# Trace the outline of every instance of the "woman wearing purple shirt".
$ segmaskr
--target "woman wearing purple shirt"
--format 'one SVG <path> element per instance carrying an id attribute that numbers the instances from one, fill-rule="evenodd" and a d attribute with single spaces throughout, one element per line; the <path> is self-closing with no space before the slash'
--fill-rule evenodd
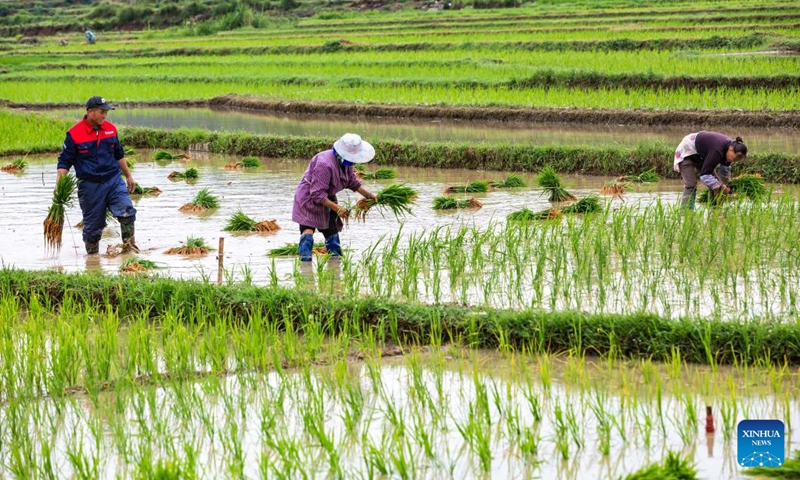
<path id="1" fill-rule="evenodd" d="M 324 235 L 327 252 L 334 256 L 341 256 L 342 252 L 338 233 L 344 228 L 342 218 L 350 216 L 347 208 L 338 204 L 336 194 L 346 188 L 359 193 L 368 199 L 376 199 L 376 195 L 364 188 L 354 172 L 353 165 L 357 163 L 367 163 L 375 156 L 375 149 L 358 135 L 347 133 L 335 142 L 332 149 L 321 152 L 313 157 L 298 186 L 294 198 L 292 220 L 300 225 L 299 253 L 301 261 L 311 261 L 313 246 L 313 235 L 316 229 Z"/>
<path id="2" fill-rule="evenodd" d="M 724 184 L 730 181 L 731 175 L 730 163 L 746 159 L 747 149 L 740 136 L 734 140 L 720 133 L 707 131 L 686 135 L 676 150 L 674 160 L 674 170 L 681 175 L 684 181 L 684 190 L 680 205 L 693 210 L 694 206 L 698 179 L 712 191 L 712 199 L 721 193 L 729 194 L 731 190 Z"/>

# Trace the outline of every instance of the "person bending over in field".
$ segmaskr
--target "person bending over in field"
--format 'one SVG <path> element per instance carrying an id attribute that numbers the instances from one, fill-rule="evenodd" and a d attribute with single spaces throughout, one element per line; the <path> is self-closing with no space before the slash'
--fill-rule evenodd
<path id="1" fill-rule="evenodd" d="M 719 194 L 730 194 L 730 190 L 725 184 L 731 180 L 731 163 L 745 160 L 748 150 L 740 136 L 734 140 L 720 133 L 707 131 L 686 135 L 676 149 L 674 160 L 674 170 L 682 176 L 684 184 L 681 206 L 690 209 L 694 209 L 698 179 L 711 190 L 711 198 L 715 200 Z"/>
<path id="2" fill-rule="evenodd" d="M 355 174 L 353 165 L 357 163 L 366 163 L 373 159 L 375 151 L 372 145 L 362 140 L 359 135 L 347 133 L 334 143 L 332 149 L 320 152 L 313 157 L 295 192 L 292 216 L 292 220 L 300 225 L 299 253 L 301 261 L 311 261 L 314 241 L 312 236 L 317 229 L 324 235 L 327 252 L 333 256 L 342 256 L 339 233 L 343 228 L 344 224 L 342 219 L 348 219 L 350 213 L 346 207 L 338 204 L 336 194 L 346 188 L 359 193 L 369 199 L 376 199 L 376 195 L 365 189 Z"/>

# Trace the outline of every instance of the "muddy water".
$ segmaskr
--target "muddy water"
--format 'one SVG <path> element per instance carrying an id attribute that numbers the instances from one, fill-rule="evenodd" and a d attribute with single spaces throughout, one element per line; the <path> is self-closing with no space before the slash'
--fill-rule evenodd
<path id="1" fill-rule="evenodd" d="M 133 172 L 135 181 L 143 187 L 156 186 L 164 192 L 158 196 L 133 197 L 137 209 L 136 238 L 143 257 L 155 262 L 161 267 L 159 274 L 187 278 L 217 277 L 217 261 L 215 253 L 199 258 L 164 254 L 167 249 L 178 246 L 190 236 L 203 238 L 215 248 L 220 237 L 224 237 L 224 268 L 238 279 L 251 275 L 254 282 L 262 284 L 269 282 L 268 271 L 273 259 L 265 255 L 271 249 L 298 242 L 298 226 L 291 221 L 292 200 L 295 188 L 307 165 L 307 161 L 262 160 L 262 167 L 247 171 L 230 171 L 222 169 L 224 165 L 239 158 L 204 154 L 196 155 L 187 163 L 176 161 L 160 165 L 150 159 L 153 152 L 139 151 Z M 0 224 L 5 230 L 0 239 L 0 258 L 3 264 L 25 269 L 59 269 L 67 271 L 100 270 L 114 273 L 129 255 L 86 257 L 80 230 L 74 227 L 82 218 L 77 202 L 67 210 L 67 225 L 64 230 L 62 250 L 55 256 L 45 251 L 42 234 L 42 224 L 51 201 L 55 177 L 55 158 L 49 157 L 28 157 L 30 167 L 21 175 L 11 175 L 0 172 Z M 535 211 L 551 207 L 540 191 L 528 188 L 476 195 L 485 206 L 476 212 L 436 212 L 430 208 L 433 198 L 440 195 L 445 187 L 479 179 L 501 180 L 508 172 L 478 172 L 471 170 L 453 170 L 398 168 L 398 178 L 421 192 L 413 216 L 407 217 L 402 225 L 403 232 L 409 234 L 432 226 L 465 224 L 485 226 L 491 222 L 505 219 L 507 214 L 526 206 Z M 402 224 L 393 217 L 382 218 L 378 213 L 366 223 L 351 222 L 342 234 L 343 248 L 360 253 L 383 236 L 395 234 Z M 249 216 L 258 220 L 276 220 L 282 229 L 274 234 L 233 234 L 223 231 L 230 217 L 240 208 Z M 626 204 L 659 200 L 677 202 L 681 186 L 679 180 L 669 180 L 626 195 Z M 221 208 L 201 214 L 183 214 L 177 209 L 191 201 L 201 188 L 207 188 L 221 199 Z M 608 178 L 567 176 L 565 182 L 573 193 L 580 197 L 596 193 Z M 167 179 L 169 172 L 197 167 L 200 177 L 196 182 L 172 182 Z M 113 222 L 105 229 L 100 251 L 105 253 L 107 246 L 120 243 L 119 225 Z M 277 258 L 273 260 L 282 279 L 290 278 L 295 266 L 294 258 Z M 374 192 L 393 182 L 366 181 L 365 186 Z M 345 190 L 339 200 L 354 203 L 361 196 Z M 535 185 L 535 175 L 524 175 L 529 185 Z M 316 241 L 323 241 L 318 233 Z"/>
<path id="2" fill-rule="evenodd" d="M 797 404 L 771 395 L 767 372 L 753 372 L 745 387 L 731 385 L 733 400 L 720 392 L 698 393 L 710 387 L 703 380 L 713 373 L 686 368 L 672 383 L 661 365 L 654 368 L 660 380 L 646 380 L 639 370 L 550 359 L 550 374 L 542 374 L 544 362 L 530 359 L 515 367 L 493 352 L 477 352 L 456 360 L 433 360 L 416 356 L 370 365 L 350 365 L 344 380 L 335 381 L 331 367 L 302 372 L 255 374 L 173 383 L 165 388 L 136 387 L 100 397 L 98 403 L 76 396 L 55 414 L 58 424 L 69 425 L 53 436 L 52 460 L 67 477 L 74 470 L 65 452 L 98 453 L 101 478 L 128 474 L 153 458 L 140 456 L 152 447 L 157 458 L 178 462 L 190 446 L 203 478 L 214 478 L 241 466 L 246 478 L 266 478 L 289 472 L 288 478 L 330 478 L 332 462 L 313 431 L 321 431 L 330 440 L 344 478 L 372 478 L 367 459 L 381 459 L 393 478 L 400 478 L 400 456 L 412 478 L 481 478 L 618 479 L 650 463 L 662 462 L 668 451 L 677 452 L 695 466 L 701 479 L 744 479 L 743 469 L 738 466 L 735 426 L 741 419 L 780 419 L 787 425 L 786 458 L 797 448 L 800 437 L 790 426 L 799 420 Z M 48 400 L 17 407 L 15 419 L 38 415 L 31 425 L 33 438 L 46 435 L 54 412 Z M 704 430 L 704 404 L 715 405 L 717 433 L 708 436 Z M 610 422 L 608 455 L 602 452 L 600 418 Z M 482 468 L 475 446 L 484 440 L 491 458 Z M 468 441 L 471 424 L 488 436 Z M 528 454 L 519 447 L 524 440 L 536 444 L 536 453 Z M 719 411 L 722 406 L 735 412 L 726 426 Z M 231 443 L 241 446 L 238 466 Z M 352 431 L 346 428 L 348 414 L 354 419 Z M 558 411 L 568 419 L 562 431 Z M 725 368 L 715 374 L 725 384 Z M 566 455 L 558 446 L 566 439 Z M 113 432 L 121 428 L 124 434 L 116 438 Z M 689 409 L 698 413 L 691 421 Z M 783 392 L 788 400 L 792 389 Z"/>
<path id="3" fill-rule="evenodd" d="M 113 112 L 113 122 L 119 125 L 139 126 L 170 129 L 186 127 L 220 131 L 240 131 L 265 134 L 336 137 L 347 131 L 359 133 L 367 139 L 390 139 L 406 141 L 436 141 L 508 143 L 527 143 L 543 145 L 602 146 L 614 145 L 636 147 L 639 143 L 659 141 L 669 145 L 677 144 L 688 132 L 687 128 L 665 127 L 652 128 L 617 126 L 596 126 L 499 123 L 495 124 L 447 121 L 404 121 L 395 119 L 339 117 L 335 116 L 273 115 L 201 108 L 141 108 L 137 109 L 121 109 Z M 752 152 L 781 152 L 789 154 L 800 154 L 800 136 L 791 130 L 771 129 L 737 129 L 727 133 L 744 137 Z M 60 110 L 51 113 L 69 119 L 79 118 L 84 112 L 78 110 Z"/>

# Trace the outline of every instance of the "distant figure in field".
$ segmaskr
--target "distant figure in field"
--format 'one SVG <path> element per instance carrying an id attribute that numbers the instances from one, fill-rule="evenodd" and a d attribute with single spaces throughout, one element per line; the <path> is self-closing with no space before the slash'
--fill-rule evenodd
<path id="1" fill-rule="evenodd" d="M 87 44 L 92 45 L 96 43 L 97 39 L 95 35 L 94 35 L 92 31 L 87 29 L 85 33 Z"/>
<path id="2" fill-rule="evenodd" d="M 68 45 L 68 41 L 67 40 L 62 38 L 62 39 L 59 40 L 59 44 L 62 46 L 64 46 Z"/>
<path id="3" fill-rule="evenodd" d="M 681 201 L 681 206 L 690 209 L 694 209 L 698 178 L 712 192 L 712 198 L 716 198 L 720 193 L 729 194 L 730 190 L 725 184 L 731 180 L 731 163 L 745 160 L 748 149 L 739 136 L 734 140 L 720 133 L 707 131 L 687 135 L 677 147 L 674 158 L 674 170 L 682 176 L 684 183 L 684 189 Z"/>

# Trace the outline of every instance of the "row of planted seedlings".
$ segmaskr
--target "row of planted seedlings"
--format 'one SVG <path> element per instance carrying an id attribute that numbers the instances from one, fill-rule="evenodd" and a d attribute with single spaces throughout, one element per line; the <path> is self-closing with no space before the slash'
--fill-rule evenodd
<path id="1" fill-rule="evenodd" d="M 449 337 L 444 324 L 431 324 L 428 337 L 404 337 L 398 319 L 388 315 L 370 329 L 355 310 L 339 318 L 311 310 L 271 318 L 252 310 L 246 317 L 212 303 L 210 298 L 197 298 L 195 305 L 175 301 L 153 318 L 149 309 L 129 311 L 124 318 L 108 303 L 102 308 L 66 295 L 57 306 L 30 292 L 24 305 L 14 293 L 4 289 L 0 298 L 0 416 L 0 472 L 20 478 L 65 475 L 75 478 L 180 476 L 184 478 L 204 478 L 222 475 L 286 478 L 328 476 L 335 478 L 386 475 L 398 478 L 432 478 L 440 476 L 539 475 L 548 478 L 654 478 L 626 475 L 639 469 L 676 469 L 688 479 L 696 477 L 692 465 L 706 457 L 706 449 L 720 448 L 727 461 L 705 478 L 729 477 L 736 471 L 733 441 L 737 421 L 746 418 L 782 418 L 789 433 L 797 415 L 797 382 L 788 366 L 768 362 L 730 367 L 688 365 L 674 347 L 667 363 L 621 358 L 613 351 L 599 359 L 574 351 L 556 356 L 545 353 L 535 341 L 515 348 L 499 336 L 497 352 L 471 349 L 467 337 Z M 703 435 L 706 405 L 716 413 L 716 437 Z M 404 357 L 387 361 L 380 357 L 399 353 Z"/>
<path id="2" fill-rule="evenodd" d="M 368 295 L 434 303 L 452 303 L 513 308 L 537 308 L 599 312 L 647 312 L 670 316 L 737 318 L 791 318 L 798 314 L 798 290 L 800 266 L 797 199 L 790 194 L 768 203 L 738 202 L 692 212 L 671 204 L 630 204 L 614 209 L 608 206 L 593 214 L 578 216 L 567 215 L 559 222 L 518 221 L 494 222 L 484 228 L 475 225 L 439 226 L 411 233 L 401 231 L 381 239 L 362 252 L 347 253 L 341 262 L 340 276 L 324 275 L 324 265 L 318 265 L 320 287 L 326 291 L 344 291 L 350 295 Z M 284 283 L 297 278 L 297 272 L 281 279 L 273 262 L 270 277 Z"/>

